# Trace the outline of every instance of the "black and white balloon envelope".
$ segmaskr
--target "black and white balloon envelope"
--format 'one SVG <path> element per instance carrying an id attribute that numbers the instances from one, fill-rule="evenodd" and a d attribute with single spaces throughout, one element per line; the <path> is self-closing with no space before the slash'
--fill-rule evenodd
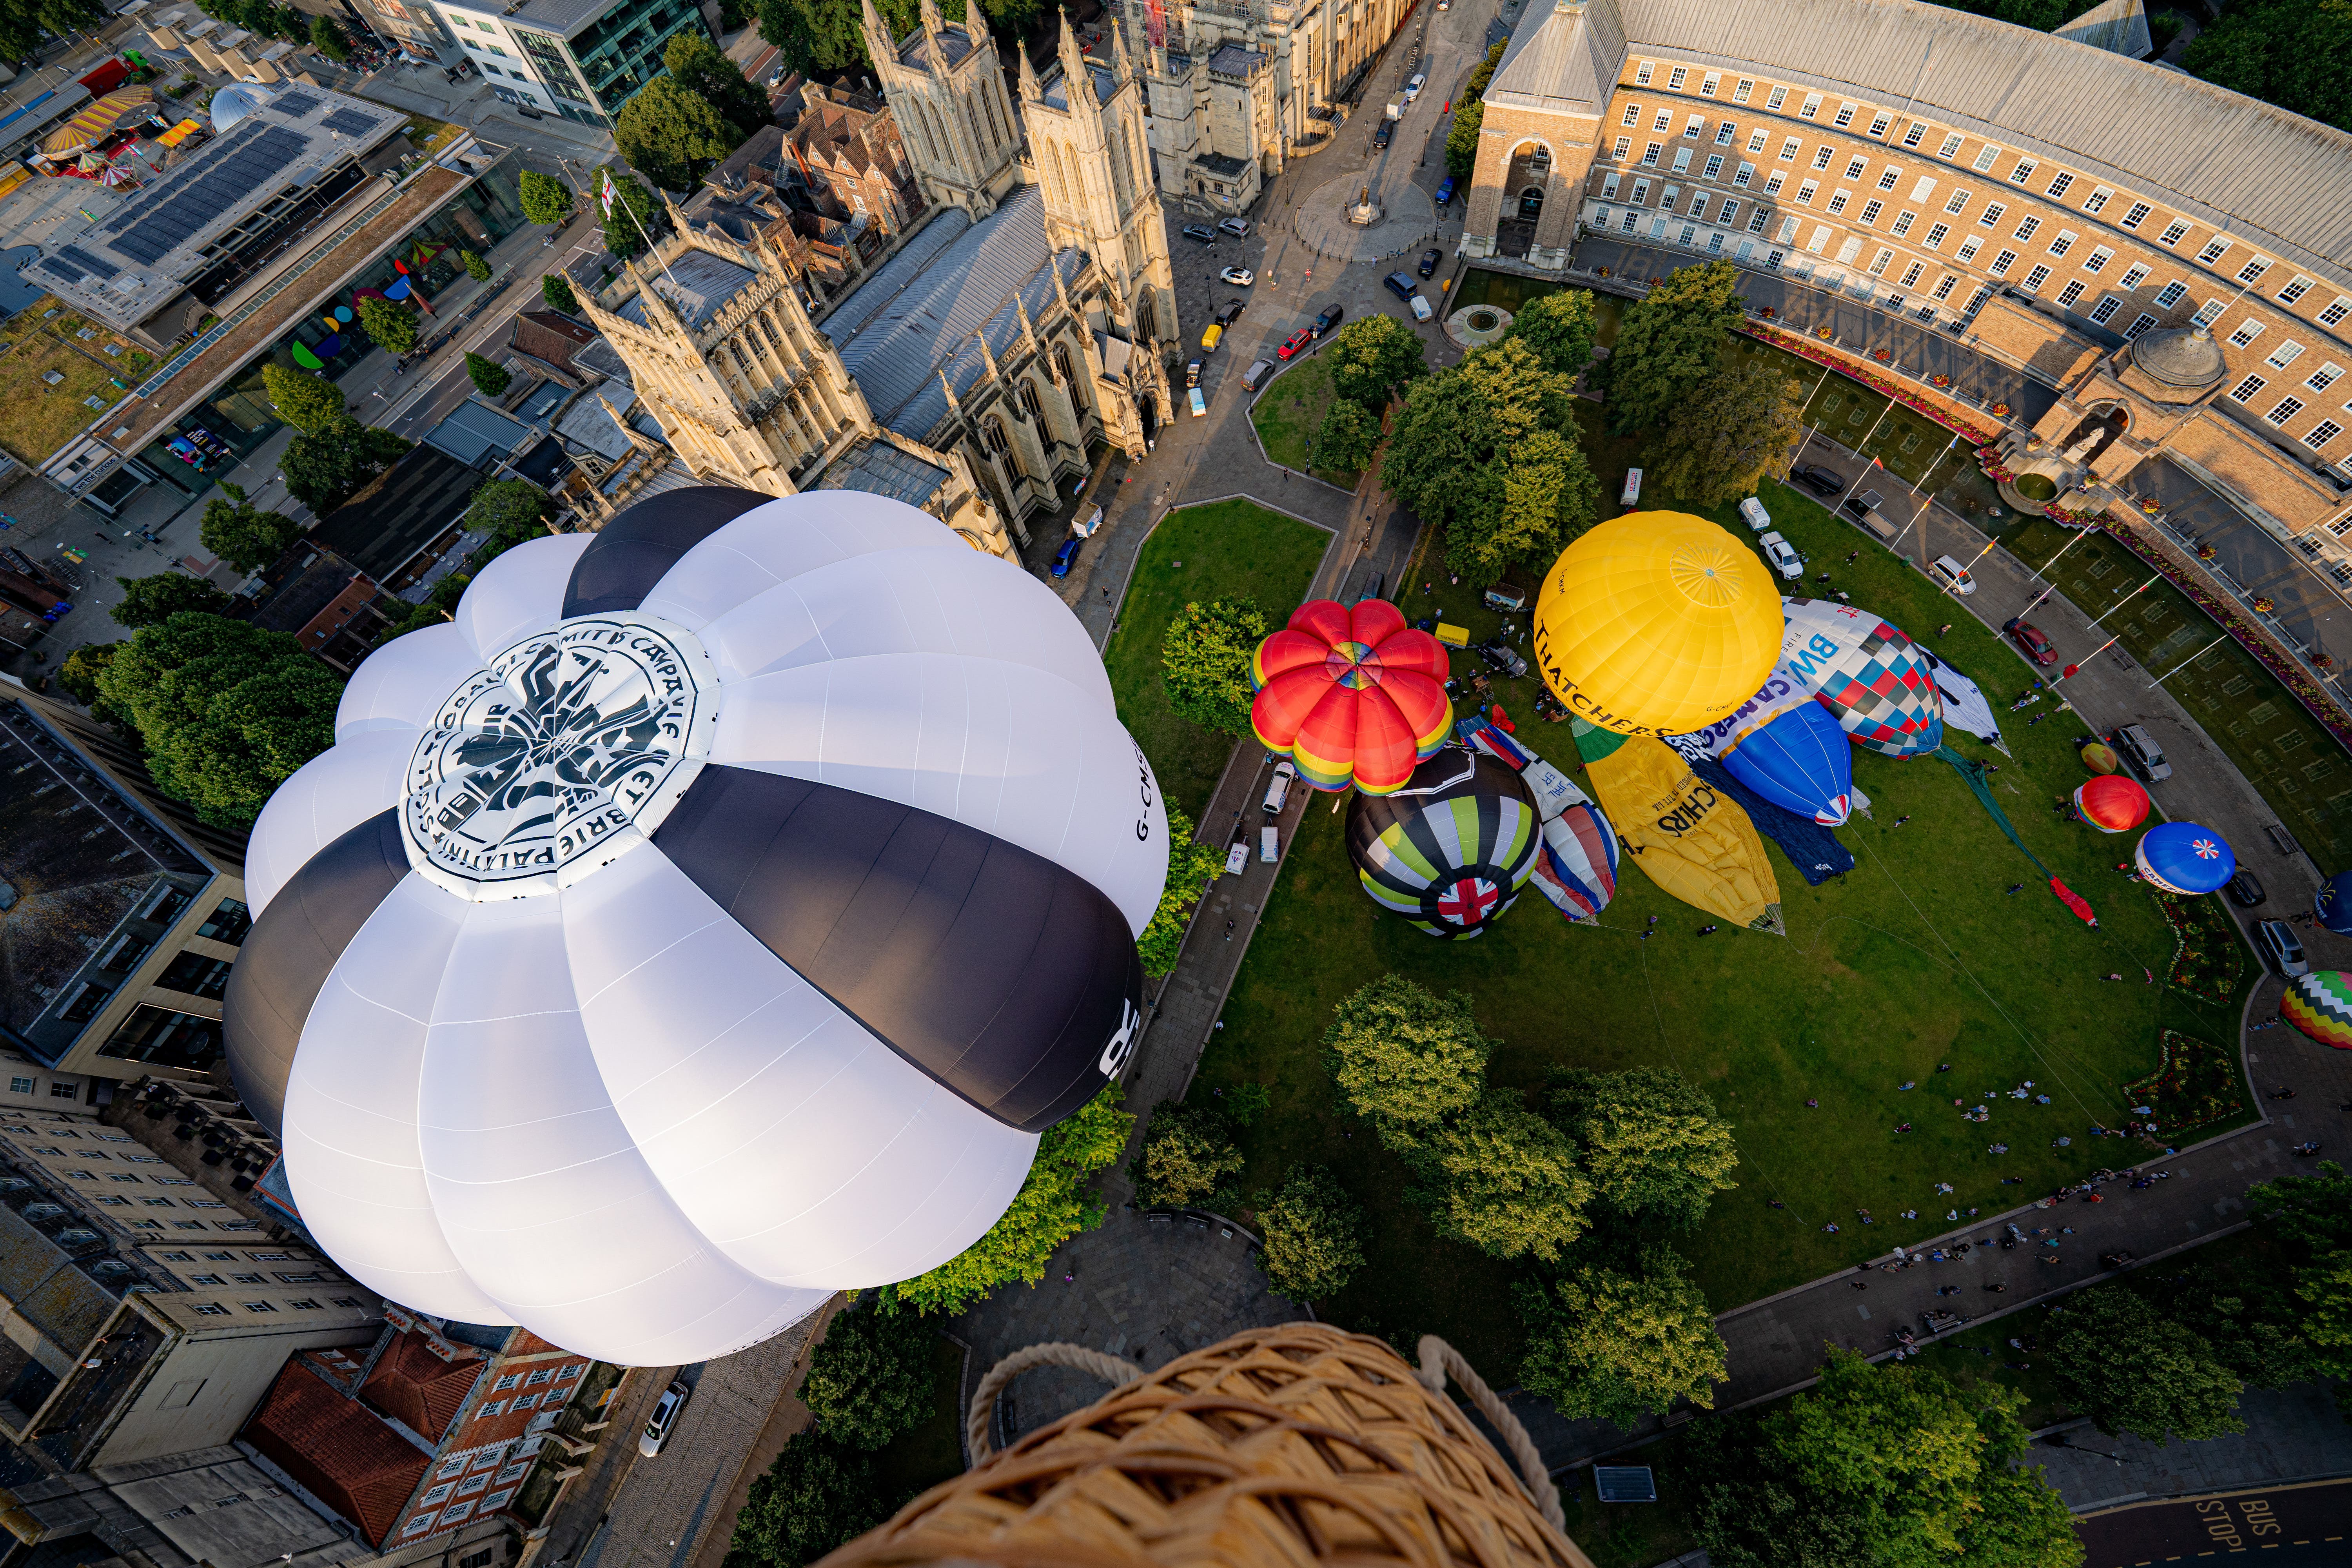
<path id="1" fill-rule="evenodd" d="M 627 1365 L 693 1363 L 756 1342 L 808 1313 L 836 1289 L 906 1279 L 950 1259 L 984 1234 L 1018 1193 L 1043 1130 L 1078 1109 L 1123 1065 L 1141 1016 L 1137 939 L 1157 907 L 1168 862 L 1167 821 L 1150 768 L 1118 721 L 1099 652 L 1046 585 L 910 506 L 857 490 L 782 498 L 701 486 L 654 496 L 595 532 L 538 538 L 500 554 L 468 584 L 452 621 L 393 640 L 354 671 L 336 718 L 336 743 L 277 790 L 252 833 L 247 879 L 256 917 L 225 1003 L 231 1071 L 248 1109 L 281 1132 L 288 1181 L 304 1223 L 341 1268 L 391 1300 L 437 1317 L 522 1326 L 563 1347 Z"/>

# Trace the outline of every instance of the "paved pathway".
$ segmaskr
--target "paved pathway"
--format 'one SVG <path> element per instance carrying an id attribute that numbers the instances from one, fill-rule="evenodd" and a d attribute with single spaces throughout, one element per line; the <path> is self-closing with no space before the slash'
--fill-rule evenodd
<path id="1" fill-rule="evenodd" d="M 2352 1475 L 2352 1425 L 2346 1422 L 2326 1383 L 2314 1381 L 2272 1391 L 2249 1390 L 2242 1396 L 2238 1412 L 2248 1428 L 2243 1434 L 2201 1441 L 2156 1445 L 2130 1436 L 2108 1437 L 2084 1420 L 2053 1433 L 2032 1457 L 2072 1510 L 2081 1512 L 2122 1506 L 2147 1498 L 2189 1495 Z"/>

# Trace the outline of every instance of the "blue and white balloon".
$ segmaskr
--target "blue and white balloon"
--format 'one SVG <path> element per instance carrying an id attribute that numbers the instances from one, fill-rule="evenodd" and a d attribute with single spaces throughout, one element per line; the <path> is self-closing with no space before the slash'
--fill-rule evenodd
<path id="1" fill-rule="evenodd" d="M 2145 880 L 2175 894 L 2192 896 L 2215 892 L 2227 884 L 2237 869 L 2234 852 L 2218 832 L 2192 822 L 2172 822 L 2160 825 L 2143 837 L 2135 852 L 2135 865 Z"/>
<path id="2" fill-rule="evenodd" d="M 1772 803 L 1825 826 L 1844 825 L 1852 811 L 1852 746 L 1835 717 L 1819 702 L 1801 701 L 1737 741 L 1719 754 L 1724 764 L 1740 783 Z"/>

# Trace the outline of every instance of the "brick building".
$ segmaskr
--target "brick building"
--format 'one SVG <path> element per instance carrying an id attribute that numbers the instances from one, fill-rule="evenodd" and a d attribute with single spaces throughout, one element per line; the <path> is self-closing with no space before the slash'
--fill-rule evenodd
<path id="1" fill-rule="evenodd" d="M 2352 534 L 2352 418 L 2338 382 L 2352 361 L 2352 228 L 2343 204 L 2313 198 L 2352 179 L 2352 135 L 2107 48 L 1912 0 L 1801 0 L 1729 11 L 1685 0 L 1559 0 L 1526 16 L 1487 89 L 1463 250 L 1563 270 L 1580 230 L 1660 247 L 1659 271 L 1697 256 L 1780 272 L 1941 329 L 2061 392 L 2038 435 L 2062 456 L 2053 478 L 2128 479 L 2157 450 L 2278 533 Z"/>

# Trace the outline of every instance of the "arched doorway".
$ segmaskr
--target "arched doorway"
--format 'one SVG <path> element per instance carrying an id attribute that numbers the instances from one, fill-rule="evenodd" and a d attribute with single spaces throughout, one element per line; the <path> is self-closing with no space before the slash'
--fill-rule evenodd
<path id="1" fill-rule="evenodd" d="M 1505 173 L 1503 188 L 1507 195 L 1504 211 L 1498 218 L 1496 237 L 1499 253 L 1511 257 L 1525 257 L 1531 247 L 1547 195 L 1552 159 L 1549 148 L 1539 142 L 1529 141 L 1519 143 L 1511 153 Z"/>
<path id="2" fill-rule="evenodd" d="M 1539 218 L 1545 195 L 1540 187 L 1531 185 L 1523 189 L 1518 195 L 1517 216 L 1520 220 L 1532 223 Z"/>

